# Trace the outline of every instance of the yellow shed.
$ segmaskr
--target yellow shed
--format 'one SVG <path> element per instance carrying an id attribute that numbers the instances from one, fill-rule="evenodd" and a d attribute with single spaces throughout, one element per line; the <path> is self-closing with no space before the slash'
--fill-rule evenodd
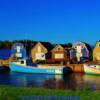
<path id="1" fill-rule="evenodd" d="M 93 51 L 93 61 L 100 61 L 100 42 L 99 40 L 96 44 L 96 45 Z"/>

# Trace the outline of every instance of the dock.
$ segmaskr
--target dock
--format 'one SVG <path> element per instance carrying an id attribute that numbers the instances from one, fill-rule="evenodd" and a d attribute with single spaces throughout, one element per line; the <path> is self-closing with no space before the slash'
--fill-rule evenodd
<path id="1" fill-rule="evenodd" d="M 10 61 L 8 60 L 0 60 L 0 66 L 9 66 Z"/>
<path id="2" fill-rule="evenodd" d="M 85 73 L 84 72 L 83 64 L 68 64 L 70 65 L 65 65 L 71 68 L 73 72 Z"/>

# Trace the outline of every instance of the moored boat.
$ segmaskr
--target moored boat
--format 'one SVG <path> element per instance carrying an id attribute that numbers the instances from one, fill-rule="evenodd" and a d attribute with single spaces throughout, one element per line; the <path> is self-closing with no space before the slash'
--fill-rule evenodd
<path id="1" fill-rule="evenodd" d="M 63 74 L 63 69 L 66 67 L 62 65 L 58 66 L 52 65 L 54 66 L 46 66 L 48 65 L 44 66 L 34 64 L 30 66 L 28 64 L 27 66 L 27 61 L 26 52 L 23 46 L 24 45 L 17 43 L 19 44 L 15 44 L 12 48 L 12 55 L 17 58 L 17 61 L 13 62 L 10 63 L 10 67 L 9 65 L 11 71 L 21 72 L 30 73 L 36 73 L 51 74 Z"/>
<path id="2" fill-rule="evenodd" d="M 84 64 L 84 71 L 86 74 L 99 75 L 100 75 L 100 64 Z"/>
<path id="3" fill-rule="evenodd" d="M 11 72 L 12 71 L 20 72 L 31 73 L 37 73 L 50 74 L 63 74 L 63 70 L 64 66 L 60 66 L 60 69 L 58 66 L 58 68 L 54 66 L 48 67 L 45 66 L 45 67 L 31 66 L 24 65 L 20 64 L 15 63 L 17 62 L 12 62 L 10 65 Z"/>

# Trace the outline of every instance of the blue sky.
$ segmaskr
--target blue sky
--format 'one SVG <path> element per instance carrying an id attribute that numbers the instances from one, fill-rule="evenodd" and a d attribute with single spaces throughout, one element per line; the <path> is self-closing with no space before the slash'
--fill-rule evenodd
<path id="1" fill-rule="evenodd" d="M 6 40 L 25 39 L 31 39 L 37 41 L 47 41 L 55 43 L 62 43 L 80 41 L 78 40 L 83 41 L 94 45 L 97 40 L 100 40 L 100 0 L 0 0 L 0 40 Z"/>

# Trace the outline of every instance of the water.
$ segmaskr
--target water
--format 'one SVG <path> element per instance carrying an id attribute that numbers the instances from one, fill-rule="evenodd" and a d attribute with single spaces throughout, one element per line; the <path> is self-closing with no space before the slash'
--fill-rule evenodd
<path id="1" fill-rule="evenodd" d="M 0 59 L 8 59 L 11 55 L 11 50 L 9 49 L 0 49 Z"/>
<path id="2" fill-rule="evenodd" d="M 73 73 L 65 76 L 61 75 L 55 75 L 39 74 L 28 74 L 24 73 L 10 72 L 0 72 L 0 84 L 5 85 L 12 85 L 18 87 L 41 87 L 53 89 L 63 89 L 67 90 L 65 89 L 74 90 L 78 89 L 82 90 L 85 88 L 83 87 L 88 87 L 88 89 L 92 90 L 90 91 L 94 90 L 92 91 L 96 90 L 100 90 L 100 76 L 96 76 L 86 75 L 79 73 Z"/>

